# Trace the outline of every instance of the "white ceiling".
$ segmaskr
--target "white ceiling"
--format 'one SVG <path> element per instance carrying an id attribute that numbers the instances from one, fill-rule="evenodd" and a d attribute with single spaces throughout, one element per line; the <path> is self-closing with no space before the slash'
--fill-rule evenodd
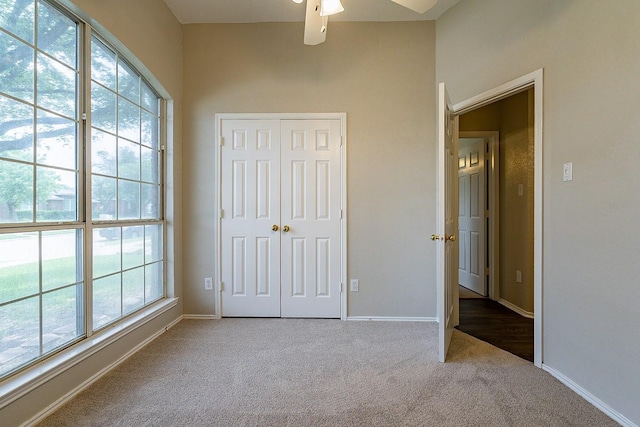
<path id="1" fill-rule="evenodd" d="M 198 23 L 238 23 L 261 22 L 289 22 L 304 21 L 305 15 L 305 3 L 297 4 L 290 0 L 164 0 L 181 24 Z M 402 21 L 435 20 L 447 10 L 460 0 L 439 0 L 435 7 L 421 15 L 397 4 L 389 0 L 341 0 L 346 11 L 330 18 L 335 21 Z"/>

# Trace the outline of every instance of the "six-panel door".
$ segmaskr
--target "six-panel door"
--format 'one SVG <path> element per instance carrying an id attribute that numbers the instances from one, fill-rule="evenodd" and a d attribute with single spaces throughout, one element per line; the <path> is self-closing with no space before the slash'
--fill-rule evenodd
<path id="1" fill-rule="evenodd" d="M 485 260 L 485 207 L 486 203 L 485 196 L 485 140 L 481 138 L 465 138 L 460 140 L 458 159 L 459 217 L 459 284 L 483 296 L 487 296 L 486 287 Z"/>
<path id="2" fill-rule="evenodd" d="M 340 318 L 340 312 L 340 168 L 340 120 L 283 120 L 281 133 L 282 191 L 281 213 L 282 224 L 290 227 L 290 231 L 282 233 L 281 283 L 282 317 L 307 317 Z"/>
<path id="3" fill-rule="evenodd" d="M 221 149 L 221 204 L 223 216 L 221 222 L 221 258 L 220 272 L 223 289 L 222 294 L 222 316 L 280 317 L 280 231 L 272 231 L 273 225 L 280 226 L 280 120 L 224 120 L 221 131 L 223 142 Z"/>

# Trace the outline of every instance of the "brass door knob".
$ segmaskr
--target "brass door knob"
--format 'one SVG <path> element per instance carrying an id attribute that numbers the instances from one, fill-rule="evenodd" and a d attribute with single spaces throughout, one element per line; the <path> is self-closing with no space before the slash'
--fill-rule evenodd
<path id="1" fill-rule="evenodd" d="M 288 225 L 284 225 L 282 229 L 285 233 L 290 231 L 290 227 Z"/>
<path id="2" fill-rule="evenodd" d="M 445 234 L 445 241 L 454 241 L 456 240 L 456 236 L 455 235 L 451 235 L 447 236 Z"/>
<path id="3" fill-rule="evenodd" d="M 436 234 L 432 234 L 431 236 L 431 240 L 436 241 L 440 240 L 440 236 Z"/>
<path id="4" fill-rule="evenodd" d="M 272 231 L 277 232 L 279 229 L 278 225 L 273 225 L 272 227 Z"/>

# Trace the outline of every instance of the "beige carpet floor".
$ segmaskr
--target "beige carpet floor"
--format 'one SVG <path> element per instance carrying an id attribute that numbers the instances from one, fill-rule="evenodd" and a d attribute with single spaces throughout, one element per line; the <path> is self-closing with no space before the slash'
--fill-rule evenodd
<path id="1" fill-rule="evenodd" d="M 126 361 L 42 422 L 41 426 L 598 426 L 612 426 L 616 423 L 544 371 L 519 358 L 455 330 L 447 364 L 437 363 L 437 323 L 363 322 L 344 322 L 333 320 L 269 319 L 225 319 L 218 321 L 183 321 Z"/>

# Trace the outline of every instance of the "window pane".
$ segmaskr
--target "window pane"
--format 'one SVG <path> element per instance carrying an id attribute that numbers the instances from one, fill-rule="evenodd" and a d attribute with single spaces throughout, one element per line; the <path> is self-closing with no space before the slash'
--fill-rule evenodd
<path id="1" fill-rule="evenodd" d="M 42 307 L 43 313 L 42 326 L 43 332 L 42 341 L 43 347 L 42 352 L 45 353 L 64 345 L 80 336 L 84 334 L 84 316 L 82 307 L 84 302 L 83 289 L 82 284 L 79 284 L 52 292 L 44 294 L 42 300 Z"/>
<path id="2" fill-rule="evenodd" d="M 92 129 L 92 155 L 91 166 L 93 172 L 112 176 L 116 176 L 116 137 L 110 134 L 94 129 Z"/>
<path id="3" fill-rule="evenodd" d="M 49 58 L 42 54 L 38 53 L 37 57 L 38 65 L 37 69 L 38 71 L 37 88 L 38 92 L 38 105 L 42 107 L 71 118 L 76 118 L 76 72 L 54 60 Z"/>
<path id="4" fill-rule="evenodd" d="M 144 304 L 145 281 L 144 276 L 145 271 L 144 266 L 133 270 L 123 272 L 123 314 L 129 313 L 143 306 Z"/>
<path id="5" fill-rule="evenodd" d="M 92 219 L 97 220 L 110 220 L 115 218 L 116 208 L 116 187 L 117 183 L 115 178 L 111 178 L 93 175 L 92 178 L 91 200 L 92 206 Z"/>
<path id="6" fill-rule="evenodd" d="M 123 227 L 122 232 L 122 237 L 123 241 L 122 246 L 122 257 L 123 269 L 127 269 L 143 265 L 144 263 L 144 226 L 133 226 L 129 227 Z"/>
<path id="7" fill-rule="evenodd" d="M 3 64 L 0 68 L 0 91 L 28 102 L 33 102 L 34 98 L 34 49 L 31 47 L 0 31 L 0 56 L 3 60 Z"/>
<path id="8" fill-rule="evenodd" d="M 118 177 L 136 180 L 140 180 L 140 145 L 120 139 L 118 141 Z"/>
<path id="9" fill-rule="evenodd" d="M 91 78 L 105 86 L 115 91 L 116 87 L 116 54 L 104 45 L 104 44 L 94 37 L 92 37 L 91 46 Z"/>
<path id="10" fill-rule="evenodd" d="M 92 126 L 114 133 L 116 132 L 116 94 L 101 86 L 94 83 L 91 88 L 91 120 Z"/>
<path id="11" fill-rule="evenodd" d="M 118 180 L 118 219 L 140 219 L 140 184 L 136 182 Z"/>
<path id="12" fill-rule="evenodd" d="M 158 224 L 156 225 L 147 225 L 145 228 L 145 263 L 149 264 L 153 262 L 163 260 L 163 232 L 162 225 Z"/>
<path id="13" fill-rule="evenodd" d="M 5 223 L 28 222 L 33 222 L 33 213 L 34 169 L 32 165 L 28 165 L 7 161 L 0 160 L 0 221 Z"/>
<path id="14" fill-rule="evenodd" d="M 163 297 L 163 263 L 159 262 L 145 266 L 145 302 L 148 303 Z"/>
<path id="15" fill-rule="evenodd" d="M 121 231 L 120 227 L 105 228 L 95 229 L 93 233 L 93 277 L 95 278 L 107 275 L 121 270 L 121 242 L 120 235 Z"/>
<path id="16" fill-rule="evenodd" d="M 121 62 L 118 65 L 118 93 L 138 105 L 140 104 L 140 78 L 129 66 Z"/>
<path id="17" fill-rule="evenodd" d="M 136 142 L 140 142 L 140 108 L 118 96 L 118 136 L 123 137 Z"/>
<path id="18" fill-rule="evenodd" d="M 64 230 L 46 231 L 42 232 L 42 290 L 46 291 L 75 283 L 82 282 L 83 278 L 83 240 L 82 236 L 83 230 Z"/>
<path id="19" fill-rule="evenodd" d="M 121 274 L 117 274 L 100 279 L 94 280 L 93 285 L 93 330 L 97 329 L 110 322 L 121 317 L 122 298 L 121 297 Z"/>
<path id="20" fill-rule="evenodd" d="M 33 139 L 34 135 L 33 126 L 33 107 L 21 103 L 0 95 L 0 157 L 8 158 L 32 162 L 33 160 Z"/>
<path id="21" fill-rule="evenodd" d="M 39 310 L 39 297 L 35 297 L 20 301 L 0 307 L 0 321 L 2 338 L 0 340 L 0 375 L 10 371 L 36 358 L 40 355 L 39 339 L 39 327 L 40 323 Z"/>
<path id="22" fill-rule="evenodd" d="M 147 182 L 155 183 L 159 183 L 159 156 L 158 151 L 151 149 L 147 148 L 143 146 L 141 149 L 141 180 Z"/>
<path id="23" fill-rule="evenodd" d="M 37 199 L 38 204 L 37 209 L 36 220 L 44 222 L 51 221 L 75 221 L 77 216 L 77 197 L 76 193 L 77 177 L 77 172 L 66 171 L 44 167 L 37 167 L 37 179 L 36 183 Z"/>
<path id="24" fill-rule="evenodd" d="M 5 29 L 32 44 L 34 41 L 34 0 L 0 0 L 0 27 Z"/>
<path id="25" fill-rule="evenodd" d="M 141 215 L 143 219 L 160 219 L 160 186 L 152 184 L 141 184 L 142 192 L 142 201 L 143 211 Z"/>
<path id="26" fill-rule="evenodd" d="M 37 126 L 37 163 L 71 169 L 76 169 L 76 122 L 38 109 Z"/>
<path id="27" fill-rule="evenodd" d="M 77 31 L 77 27 L 76 23 L 43 1 L 38 2 L 38 28 L 37 47 L 67 65 L 75 69 L 77 62 L 76 55 Z"/>
<path id="28" fill-rule="evenodd" d="M 39 290 L 39 244 L 37 231 L 30 233 L 0 234 L 0 303 L 6 302 L 36 294 Z M 0 325 L 4 324 L 0 321 Z"/>
<path id="29" fill-rule="evenodd" d="M 159 133 L 158 118 L 143 110 L 142 109 L 141 118 L 141 142 L 145 145 L 158 149 L 159 143 Z"/>
<path id="30" fill-rule="evenodd" d="M 143 82 L 141 90 L 142 94 L 141 99 L 142 97 L 142 107 L 150 111 L 156 115 L 159 115 L 159 102 L 158 97 L 155 93 L 147 84 Z"/>

